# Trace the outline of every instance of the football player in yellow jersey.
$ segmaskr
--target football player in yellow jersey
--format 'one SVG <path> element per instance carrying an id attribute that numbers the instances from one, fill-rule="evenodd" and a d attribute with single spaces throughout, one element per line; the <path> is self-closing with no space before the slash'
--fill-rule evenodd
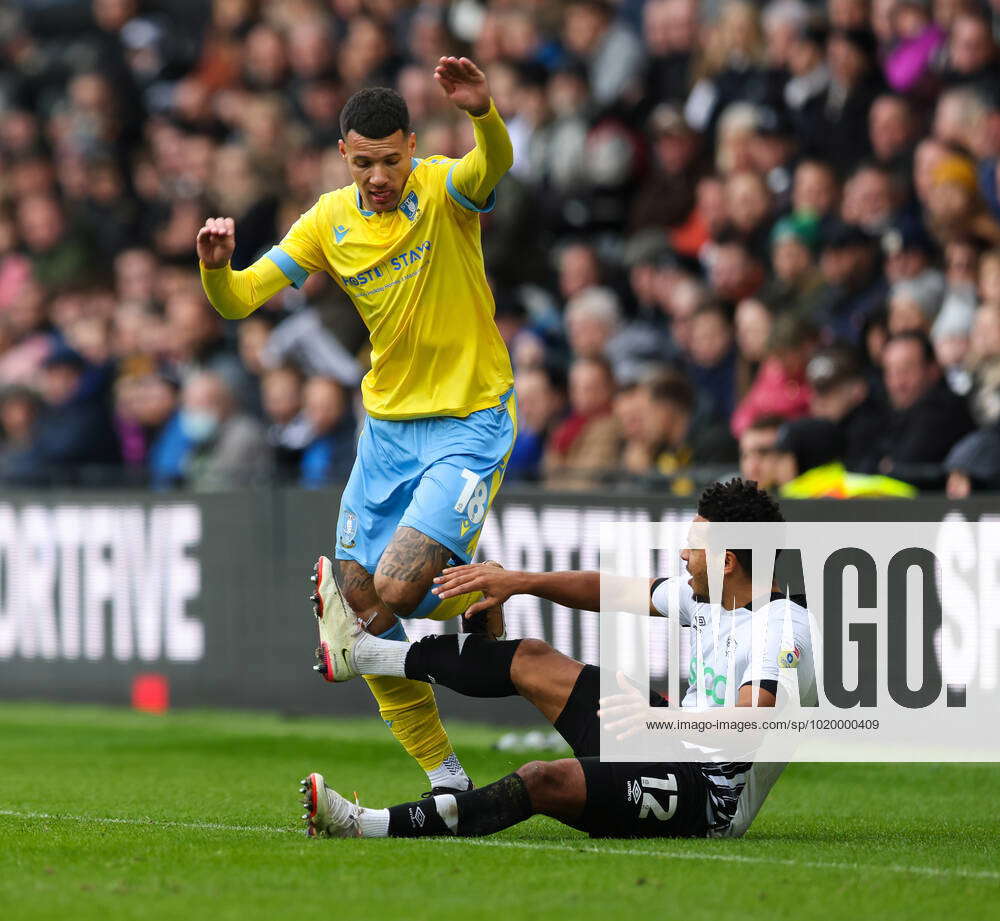
<path id="1" fill-rule="evenodd" d="M 433 76 L 449 100 L 472 119 L 476 147 L 460 159 L 414 157 L 416 142 L 404 100 L 392 90 L 374 87 L 354 94 L 342 111 L 340 151 L 355 183 L 327 193 L 294 224 L 282 241 L 245 271 L 234 271 L 229 264 L 236 239 L 232 218 L 209 218 L 196 238 L 204 288 L 214 307 L 226 318 L 244 318 L 288 283 L 298 288 L 312 272 L 327 271 L 352 299 L 370 332 L 372 366 L 361 386 L 368 417 L 359 441 L 357 459 L 341 501 L 334 563 L 322 556 L 316 566 L 314 604 L 320 627 L 319 669 L 327 680 L 338 681 L 338 651 L 327 644 L 322 611 L 345 601 L 371 634 L 405 640 L 400 617 L 450 618 L 462 613 L 482 596 L 476 593 L 442 602 L 430 591 L 434 577 L 447 565 L 471 560 L 485 517 L 500 484 L 517 429 L 510 358 L 494 321 L 494 302 L 485 277 L 478 215 L 493 208 L 495 185 L 512 164 L 513 152 L 507 131 L 492 102 L 486 78 L 470 59 L 441 58 Z M 471 785 L 443 729 L 430 684 L 372 676 L 367 680 L 394 735 L 427 773 L 432 789 L 466 789 Z M 491 608 L 477 629 L 493 635 L 502 634 L 502 612 Z"/>

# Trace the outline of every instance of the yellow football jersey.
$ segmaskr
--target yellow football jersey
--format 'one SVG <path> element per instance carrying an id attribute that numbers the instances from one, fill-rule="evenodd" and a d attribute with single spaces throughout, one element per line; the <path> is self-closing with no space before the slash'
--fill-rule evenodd
<path id="1" fill-rule="evenodd" d="M 449 172 L 457 161 L 436 156 L 415 162 L 397 209 L 376 213 L 365 211 L 355 185 L 327 193 L 295 223 L 281 243 L 267 255 L 297 284 L 313 271 L 327 270 L 352 299 L 370 332 L 372 368 L 362 383 L 365 408 L 377 418 L 399 419 L 436 415 L 462 416 L 496 404 L 513 382 L 509 356 L 493 319 L 495 307 L 483 266 L 478 209 L 448 185 Z"/>
<path id="2" fill-rule="evenodd" d="M 366 211 L 355 184 L 328 193 L 296 221 L 283 240 L 254 266 L 271 261 L 296 288 L 313 272 L 327 271 L 351 298 L 370 332 L 372 368 L 361 383 L 365 409 L 376 418 L 403 419 L 433 416 L 463 416 L 497 404 L 514 383 L 509 355 L 494 321 L 495 304 L 486 279 L 480 237 L 479 213 L 493 208 L 493 191 L 481 209 L 459 190 L 476 187 L 474 180 L 482 178 L 482 151 L 477 149 L 461 160 L 435 156 L 415 161 L 396 209 L 379 213 Z M 493 107 L 482 121 L 495 121 L 507 139 L 502 122 Z M 223 312 L 213 295 L 214 279 L 208 278 L 205 286 L 214 304 Z M 227 271 L 203 269 L 203 278 Z"/>

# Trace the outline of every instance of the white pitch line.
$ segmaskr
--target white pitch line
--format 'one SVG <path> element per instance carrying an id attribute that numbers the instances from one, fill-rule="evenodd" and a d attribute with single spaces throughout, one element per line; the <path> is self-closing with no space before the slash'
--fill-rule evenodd
<path id="1" fill-rule="evenodd" d="M 51 814 L 39 812 L 22 812 L 10 810 L 0 810 L 0 815 L 17 818 L 83 822 L 83 823 L 184 828 L 206 830 L 241 831 L 275 833 L 291 833 L 296 829 L 256 825 L 238 825 L 202 822 L 190 822 L 119 817 L 101 817 Z"/>
<path id="2" fill-rule="evenodd" d="M 908 865 L 799 860 L 787 858 L 717 853 L 698 853 L 628 848 L 607 848 L 584 844 L 579 845 L 521 841 L 497 840 L 485 838 L 438 838 L 427 838 L 425 843 L 440 845 L 476 846 L 529 850 L 549 851 L 604 856 L 629 856 L 675 860 L 710 861 L 748 864 L 777 865 L 795 868 L 853 871 L 864 870 L 919 875 L 931 877 L 954 877 L 989 880 L 1000 880 L 1000 872 L 996 871 Z M 164 827 L 244 832 L 301 834 L 301 830 L 286 827 L 158 820 L 121 817 L 100 817 L 0 810 L 0 816 L 28 819 L 71 821 L 94 824 Z"/>
<path id="3" fill-rule="evenodd" d="M 439 839 L 432 839 L 444 843 L 461 843 L 476 846 L 486 846 L 587 853 L 650 857 L 660 857 L 671 860 L 701 860 L 753 864 L 776 865 L 816 869 L 855 871 L 862 870 L 870 871 L 879 870 L 897 873 L 905 873 L 936 877 L 958 877 L 991 880 L 1000 880 L 1000 872 L 985 870 L 869 863 L 854 863 L 830 861 L 812 861 L 749 855 L 663 851 L 652 851 L 637 849 L 607 849 L 590 845 L 579 846 L 533 842 L 478 839 Z"/>

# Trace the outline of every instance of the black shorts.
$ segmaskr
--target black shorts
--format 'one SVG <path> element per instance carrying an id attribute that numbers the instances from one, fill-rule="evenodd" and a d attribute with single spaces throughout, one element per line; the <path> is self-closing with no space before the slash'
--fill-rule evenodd
<path id="1" fill-rule="evenodd" d="M 554 727 L 570 746 L 575 757 L 596 756 L 600 754 L 600 728 L 597 712 L 600 693 L 600 669 L 593 665 L 585 665 L 580 673 L 564 708 L 554 723 Z M 650 707 L 666 706 L 667 701 L 658 692 L 650 691 Z"/>
<path id="2" fill-rule="evenodd" d="M 600 725 L 596 714 L 600 690 L 600 669 L 587 664 L 582 670 L 562 712 L 553 726 L 569 744 L 583 769 L 587 790 L 586 806 L 580 820 L 574 824 L 596 837 L 650 838 L 655 837 L 705 837 L 708 827 L 708 788 L 699 763 L 616 763 L 600 761 Z M 655 691 L 650 691 L 650 706 L 666 706 L 666 700 Z"/>
<path id="3" fill-rule="evenodd" d="M 602 763 L 598 757 L 578 758 L 584 772 L 587 793 L 585 809 L 577 825 L 595 838 L 653 838 L 706 837 L 708 829 L 708 788 L 699 763 Z"/>

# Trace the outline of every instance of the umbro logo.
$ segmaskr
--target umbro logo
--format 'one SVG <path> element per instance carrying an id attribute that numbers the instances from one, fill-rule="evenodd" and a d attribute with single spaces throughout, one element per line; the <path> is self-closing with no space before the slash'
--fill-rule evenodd
<path id="1" fill-rule="evenodd" d="M 349 231 L 351 228 L 344 226 L 346 225 L 341 224 L 332 229 L 337 243 L 339 244 Z"/>
<path id="2" fill-rule="evenodd" d="M 411 825 L 416 828 L 422 828 L 426 820 L 425 814 L 421 808 L 418 806 L 414 809 L 410 810 Z"/>

